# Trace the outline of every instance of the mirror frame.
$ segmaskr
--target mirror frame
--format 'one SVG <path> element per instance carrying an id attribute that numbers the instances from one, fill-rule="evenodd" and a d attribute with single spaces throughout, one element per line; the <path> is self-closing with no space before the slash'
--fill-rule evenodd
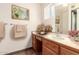
<path id="1" fill-rule="evenodd" d="M 73 26 L 72 25 L 74 25 L 74 30 L 77 30 L 77 10 L 75 9 L 76 10 L 71 10 L 71 31 L 73 30 Z M 75 21 L 74 24 L 73 23 L 73 18 L 72 20 L 73 15 L 73 13 L 75 18 L 74 21 Z"/>

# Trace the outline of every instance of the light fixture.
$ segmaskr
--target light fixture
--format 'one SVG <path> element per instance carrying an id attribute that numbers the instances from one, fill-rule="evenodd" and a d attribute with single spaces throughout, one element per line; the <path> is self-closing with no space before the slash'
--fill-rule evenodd
<path id="1" fill-rule="evenodd" d="M 65 7 L 69 5 L 66 3 L 58 3 L 55 5 L 61 5 Z"/>
<path id="2" fill-rule="evenodd" d="M 61 3 L 61 5 L 65 7 L 69 5 L 66 3 Z"/>

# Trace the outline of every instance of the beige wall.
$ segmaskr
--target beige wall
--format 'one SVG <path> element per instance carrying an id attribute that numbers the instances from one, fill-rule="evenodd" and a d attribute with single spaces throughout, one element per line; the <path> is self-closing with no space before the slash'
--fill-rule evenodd
<path id="1" fill-rule="evenodd" d="M 42 19 L 41 12 L 41 8 L 40 4 L 27 4 L 29 3 L 25 4 L 14 4 L 28 9 L 29 9 L 30 13 L 30 19 L 29 20 L 25 20 L 21 21 L 22 20 L 17 20 L 11 19 L 11 6 L 12 4 L 11 4 L 4 3 L 0 4 L 1 9 L 0 7 L 0 21 L 3 21 L 8 24 L 4 27 L 6 27 L 5 36 L 5 37 L 0 43 L 0 54 L 4 54 L 19 50 L 31 47 L 32 46 L 31 33 L 31 32 L 35 30 L 38 24 L 40 24 Z M 25 24 L 27 27 L 27 37 L 25 39 L 19 40 L 15 40 L 11 39 L 10 35 L 10 31 L 13 25 L 9 25 L 11 24 Z"/>

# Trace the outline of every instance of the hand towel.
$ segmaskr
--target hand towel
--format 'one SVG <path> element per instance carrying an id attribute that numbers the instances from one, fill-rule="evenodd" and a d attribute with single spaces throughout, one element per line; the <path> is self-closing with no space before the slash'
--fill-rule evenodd
<path id="1" fill-rule="evenodd" d="M 4 33 L 5 35 L 4 31 L 5 33 L 5 24 L 2 22 L 0 22 L 0 39 L 3 38 L 4 38 Z"/>
<path id="2" fill-rule="evenodd" d="M 24 25 L 14 25 L 13 28 L 13 35 L 14 33 L 13 37 L 16 38 L 21 38 L 26 36 L 26 26 Z"/>

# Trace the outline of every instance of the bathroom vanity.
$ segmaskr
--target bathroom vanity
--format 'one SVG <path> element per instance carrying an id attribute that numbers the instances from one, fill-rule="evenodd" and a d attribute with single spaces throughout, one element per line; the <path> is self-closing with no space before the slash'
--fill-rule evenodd
<path id="1" fill-rule="evenodd" d="M 70 39 L 69 36 L 64 34 L 59 34 L 53 33 L 51 32 L 45 35 L 41 35 L 36 33 L 37 32 L 32 32 L 32 46 L 35 52 L 39 54 L 40 54 L 40 51 L 42 55 L 78 55 L 79 53 L 79 42 L 74 41 L 71 37 Z"/>

